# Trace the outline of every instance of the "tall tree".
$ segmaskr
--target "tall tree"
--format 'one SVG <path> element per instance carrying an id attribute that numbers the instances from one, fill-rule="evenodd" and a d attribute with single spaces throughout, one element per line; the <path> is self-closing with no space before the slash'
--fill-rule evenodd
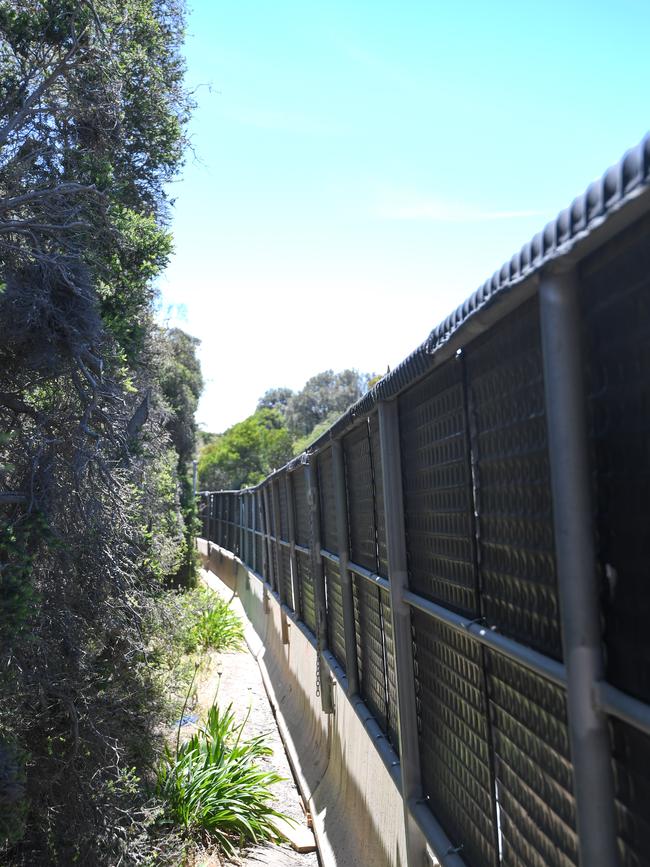
<path id="1" fill-rule="evenodd" d="M 121 778 L 154 727 L 155 690 L 146 675 L 143 623 L 154 574 L 176 566 L 183 533 L 178 511 L 178 459 L 165 432 L 163 410 L 176 412 L 164 398 L 158 376 L 152 279 L 164 265 L 170 250 L 165 185 L 180 165 L 189 101 L 183 87 L 183 3 L 173 0 L 0 0 L 0 469 L 0 826 L 0 860 L 8 864 L 133 864 L 123 842 L 132 834 Z M 154 540 L 155 520 L 168 514 L 165 543 Z M 24 779 L 10 778 L 23 755 L 31 756 Z M 180 444 L 184 431 L 169 428 Z M 12 839 L 1 841 L 6 825 Z"/>
<path id="2" fill-rule="evenodd" d="M 306 435 L 329 416 L 343 413 L 345 409 L 361 397 L 367 389 L 370 376 L 353 369 L 347 369 L 336 373 L 332 370 L 323 371 L 308 380 L 302 390 L 288 400 L 286 412 L 287 424 L 292 433 L 297 437 Z"/>

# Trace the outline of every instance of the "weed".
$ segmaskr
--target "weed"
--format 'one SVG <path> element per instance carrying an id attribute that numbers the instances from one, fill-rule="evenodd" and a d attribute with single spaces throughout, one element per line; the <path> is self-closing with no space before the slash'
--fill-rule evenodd
<path id="1" fill-rule="evenodd" d="M 278 842 L 281 838 L 274 824 L 274 818 L 287 818 L 272 808 L 271 786 L 282 778 L 273 771 L 264 770 L 256 761 L 272 752 L 264 743 L 264 735 L 243 741 L 242 734 L 246 722 L 237 725 L 231 704 L 223 711 L 215 704 L 209 710 L 206 723 L 174 752 L 167 748 L 157 772 L 156 793 L 165 803 L 167 822 L 180 825 L 188 835 L 206 834 L 220 845 L 227 854 L 234 855 L 236 842 L 270 840 Z"/>

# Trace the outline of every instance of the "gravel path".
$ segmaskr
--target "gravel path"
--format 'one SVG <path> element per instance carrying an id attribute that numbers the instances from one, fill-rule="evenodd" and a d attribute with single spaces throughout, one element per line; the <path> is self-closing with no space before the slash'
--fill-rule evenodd
<path id="1" fill-rule="evenodd" d="M 218 703 L 223 707 L 232 702 L 237 720 L 243 721 L 250 709 L 249 717 L 244 730 L 244 738 L 264 733 L 268 746 L 273 750 L 272 755 L 262 760 L 268 767 L 281 775 L 285 779 L 273 786 L 275 797 L 274 807 L 305 827 L 307 823 L 299 792 L 295 784 L 257 663 L 247 649 L 240 652 L 213 654 L 210 659 L 209 669 L 201 679 L 198 689 L 198 705 L 194 713 L 204 715 L 214 696 L 218 686 Z M 261 863 L 278 867 L 318 867 L 319 861 L 317 852 L 297 853 L 288 844 L 278 845 L 267 844 L 254 847 L 242 853 L 238 863 L 246 867 L 258 867 Z"/>

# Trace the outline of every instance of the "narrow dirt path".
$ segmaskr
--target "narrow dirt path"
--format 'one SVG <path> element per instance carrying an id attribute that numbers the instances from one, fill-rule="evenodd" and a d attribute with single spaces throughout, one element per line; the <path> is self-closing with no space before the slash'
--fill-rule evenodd
<path id="1" fill-rule="evenodd" d="M 278 773 L 284 780 L 273 786 L 275 808 L 296 821 L 298 827 L 306 828 L 307 822 L 300 795 L 297 789 L 257 663 L 246 647 L 239 652 L 215 653 L 211 655 L 208 669 L 201 678 L 197 690 L 198 703 L 192 713 L 204 716 L 216 693 L 219 705 L 224 707 L 232 703 L 237 720 L 242 722 L 248 717 L 243 736 L 248 739 L 262 733 L 273 754 L 261 760 L 271 769 Z M 275 867 L 318 867 L 319 861 L 317 852 L 298 853 L 287 844 L 278 845 L 264 844 L 243 851 L 238 862 L 232 862 L 248 867 L 271 864 Z M 205 866 L 219 864 L 217 860 L 202 861 Z"/>

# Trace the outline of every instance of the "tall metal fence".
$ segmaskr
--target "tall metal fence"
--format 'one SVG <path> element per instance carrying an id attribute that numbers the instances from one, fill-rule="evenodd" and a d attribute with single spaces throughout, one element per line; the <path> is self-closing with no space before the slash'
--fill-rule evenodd
<path id="1" fill-rule="evenodd" d="M 446 865 L 530 867 L 639 867 L 650 864 L 650 227 L 648 187 L 650 146 L 646 140 L 546 228 L 414 353 L 337 422 L 310 450 L 251 490 L 202 494 L 203 537 L 237 554 L 314 635 L 321 655 L 333 656 L 345 675 L 349 694 L 359 694 L 399 756 L 406 807 Z"/>

